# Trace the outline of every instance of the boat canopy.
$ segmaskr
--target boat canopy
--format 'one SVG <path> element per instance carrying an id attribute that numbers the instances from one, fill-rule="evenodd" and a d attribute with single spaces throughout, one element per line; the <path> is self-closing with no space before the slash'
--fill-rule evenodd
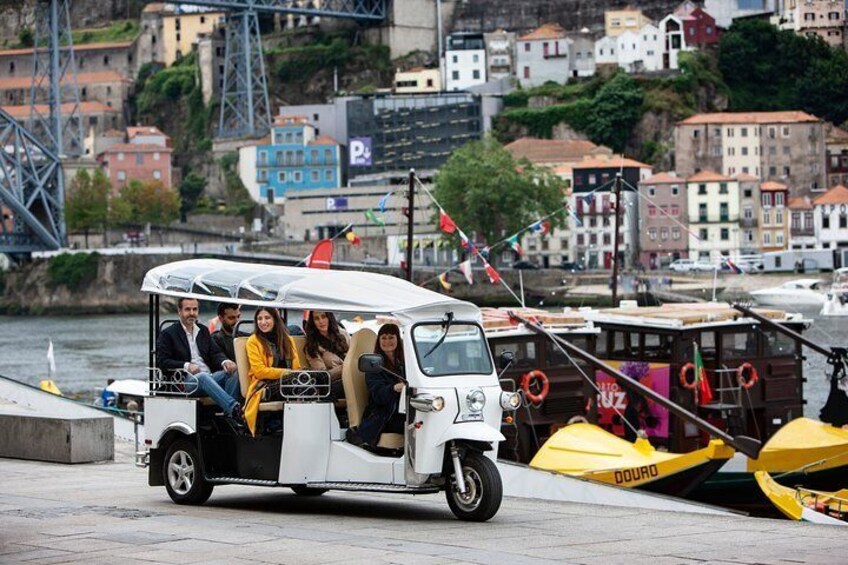
<path id="1" fill-rule="evenodd" d="M 371 314 L 390 314 L 403 323 L 426 319 L 441 318 L 446 312 L 453 312 L 456 319 L 480 322 L 481 318 L 480 310 L 471 303 L 457 300 L 423 288 L 396 277 L 368 272 L 323 270 L 298 267 L 262 265 L 209 259 L 194 259 L 174 262 L 156 267 L 146 273 L 141 290 L 148 293 L 201 300 L 297 310 L 319 310 L 337 312 Z"/>

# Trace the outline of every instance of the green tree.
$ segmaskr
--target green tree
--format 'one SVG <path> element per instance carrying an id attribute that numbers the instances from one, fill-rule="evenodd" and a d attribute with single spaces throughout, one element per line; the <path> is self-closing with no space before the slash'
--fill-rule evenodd
<path id="1" fill-rule="evenodd" d="M 563 206 L 565 187 L 563 181 L 545 169 L 535 167 L 526 161 L 518 163 L 494 138 L 488 137 L 483 140 L 469 143 L 454 152 L 436 177 L 434 191 L 435 197 L 461 229 L 470 237 L 473 231 L 490 245 L 528 225 L 541 216 L 552 212 Z M 561 216 L 556 216 L 551 220 L 555 225 L 561 222 Z"/>
<path id="2" fill-rule="evenodd" d="M 24 27 L 19 30 L 18 37 L 19 42 L 22 47 L 34 47 L 34 35 L 32 29 L 28 27 Z"/>
<path id="3" fill-rule="evenodd" d="M 205 178 L 193 172 L 189 172 L 185 177 L 179 188 L 179 192 L 182 204 L 180 211 L 181 220 L 185 221 L 185 215 L 190 211 L 196 208 L 198 199 L 206 188 L 207 182 Z"/>
<path id="4" fill-rule="evenodd" d="M 114 219 L 121 223 L 132 224 L 142 224 L 151 223 L 163 225 L 171 223 L 179 217 L 180 203 L 179 195 L 160 181 L 146 181 L 132 180 L 122 188 L 118 197 L 113 202 Z"/>
<path id="5" fill-rule="evenodd" d="M 623 72 L 619 72 L 610 80 L 601 87 L 593 99 L 589 109 L 589 119 L 586 125 L 586 131 L 594 142 L 608 146 L 617 152 L 623 152 L 631 133 L 632 128 L 637 124 L 642 115 L 643 92 L 638 83 L 630 76 Z"/>
<path id="6" fill-rule="evenodd" d="M 105 229 L 108 217 L 108 200 L 111 187 L 109 181 L 101 170 L 96 170 L 93 179 L 85 169 L 78 172 L 71 182 L 65 200 L 65 207 L 66 221 L 70 231 L 83 231 L 85 239 L 85 247 L 88 248 L 88 236 L 91 231 Z"/>

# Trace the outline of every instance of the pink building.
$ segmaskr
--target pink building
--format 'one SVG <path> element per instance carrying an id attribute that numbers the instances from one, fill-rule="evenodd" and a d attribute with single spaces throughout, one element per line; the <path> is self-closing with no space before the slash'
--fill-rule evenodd
<path id="1" fill-rule="evenodd" d="M 152 144 L 126 143 L 119 143 L 108 148 L 98 155 L 97 159 L 116 191 L 131 180 L 139 180 L 143 181 L 158 180 L 169 187 L 173 187 L 173 181 L 171 167 L 171 148 Z"/>
<path id="2" fill-rule="evenodd" d="M 686 180 L 676 176 L 672 173 L 659 173 L 644 180 L 639 183 L 639 239 L 640 245 L 639 262 L 647 269 L 666 268 L 673 260 L 688 257 L 688 235 L 685 231 L 685 227 L 688 223 L 687 212 Z"/>

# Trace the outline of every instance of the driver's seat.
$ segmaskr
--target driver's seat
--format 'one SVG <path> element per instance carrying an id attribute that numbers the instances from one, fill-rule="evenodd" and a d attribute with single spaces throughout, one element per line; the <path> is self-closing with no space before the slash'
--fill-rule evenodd
<path id="1" fill-rule="evenodd" d="M 365 379 L 365 375 L 358 367 L 359 356 L 365 354 L 373 353 L 377 339 L 375 332 L 367 328 L 362 328 L 351 336 L 349 349 L 343 363 L 342 376 L 343 385 L 347 402 L 347 409 L 350 428 L 358 426 L 361 422 L 368 400 L 368 392 Z M 385 433 L 380 436 L 378 447 L 390 449 L 401 449 L 405 443 L 403 434 Z"/>

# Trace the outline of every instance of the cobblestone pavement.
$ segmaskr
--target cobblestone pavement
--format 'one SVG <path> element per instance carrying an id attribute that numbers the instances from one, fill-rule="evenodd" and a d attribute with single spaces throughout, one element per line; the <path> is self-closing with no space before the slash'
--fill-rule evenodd
<path id="1" fill-rule="evenodd" d="M 0 563 L 171 564 L 343 563 L 347 565 L 385 563 L 411 564 L 478 563 L 510 565 L 564 563 L 594 564 L 763 563 L 848 563 L 848 537 L 842 528 L 772 520 L 644 511 L 506 498 L 496 518 L 482 525 L 455 521 L 442 495 L 410 496 L 330 492 L 318 498 L 299 498 L 287 489 L 230 486 L 217 488 L 209 502 L 199 508 L 173 505 L 162 487 L 147 487 L 145 470 L 133 467 L 129 445 L 118 444 L 115 463 L 73 466 L 0 459 Z"/>

